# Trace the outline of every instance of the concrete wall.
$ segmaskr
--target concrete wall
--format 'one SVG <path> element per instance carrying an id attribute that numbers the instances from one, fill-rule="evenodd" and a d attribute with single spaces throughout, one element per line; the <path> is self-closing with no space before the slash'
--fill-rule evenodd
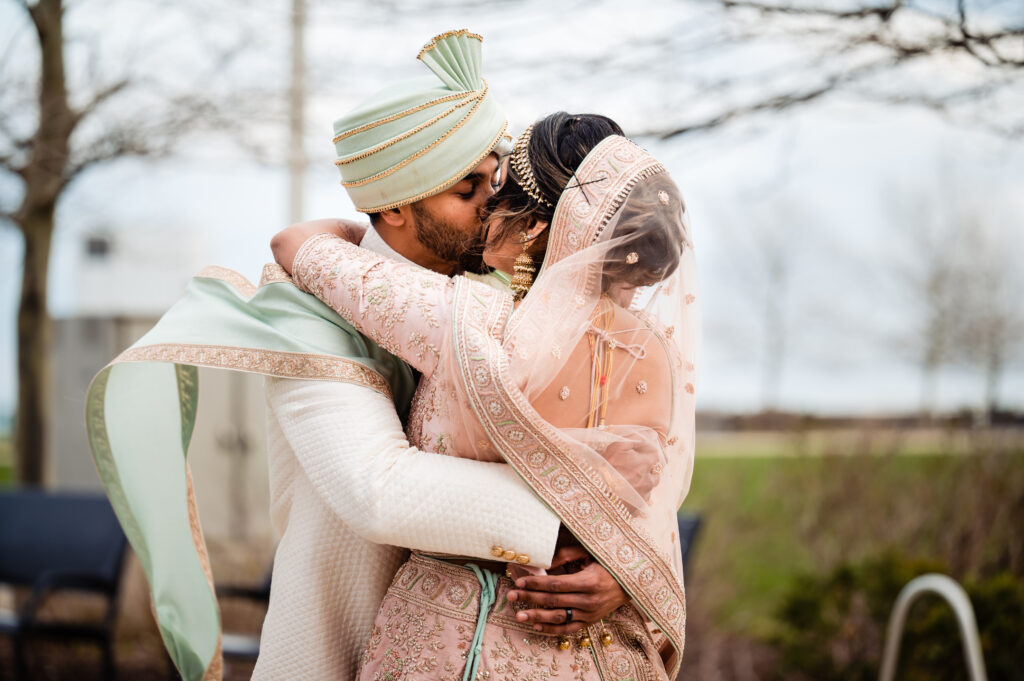
<path id="1" fill-rule="evenodd" d="M 269 541 L 273 534 L 269 521 L 269 497 L 265 440 L 265 405 L 262 376 L 201 368 L 199 410 L 189 456 L 204 531 L 209 541 Z M 50 426 L 48 485 L 54 489 L 75 490 L 101 490 L 102 486 L 92 461 L 85 432 L 84 413 L 85 394 L 92 377 L 120 352 L 144 334 L 156 320 L 147 318 L 107 317 L 93 316 L 55 320 L 54 384 L 51 395 L 52 419 Z"/>

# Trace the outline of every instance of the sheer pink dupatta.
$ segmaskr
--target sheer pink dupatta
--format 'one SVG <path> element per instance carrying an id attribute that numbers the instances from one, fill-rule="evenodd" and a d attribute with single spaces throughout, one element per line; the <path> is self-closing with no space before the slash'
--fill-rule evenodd
<path id="1" fill-rule="evenodd" d="M 695 370 L 700 334 L 695 263 L 685 223 L 682 198 L 662 166 L 646 152 L 624 137 L 604 139 L 585 159 L 559 200 L 552 223 L 547 257 L 537 279 L 523 303 L 512 312 L 509 298 L 462 279 L 456 284 L 448 343 L 438 367 L 456 402 L 468 406 L 499 453 L 558 515 L 569 529 L 617 579 L 673 647 L 665 662 L 671 679 L 677 673 L 685 636 L 685 599 L 676 512 L 689 487 L 694 455 Z M 628 310 L 637 327 L 589 334 L 615 351 L 616 366 L 604 376 L 592 377 L 615 399 L 652 412 L 642 426 L 619 422 L 600 428 L 559 428 L 544 420 L 531 405 L 557 379 L 593 370 L 591 363 L 565 363 L 590 330 L 603 293 Z M 643 288 L 630 288 L 629 281 L 649 283 Z M 591 385 L 589 376 L 576 381 Z"/>

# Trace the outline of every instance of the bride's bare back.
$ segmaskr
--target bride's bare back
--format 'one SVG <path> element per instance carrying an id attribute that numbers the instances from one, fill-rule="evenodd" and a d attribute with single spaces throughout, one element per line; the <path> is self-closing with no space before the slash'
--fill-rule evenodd
<path id="1" fill-rule="evenodd" d="M 636 425 L 649 427 L 665 439 L 669 436 L 672 390 L 670 363 L 659 337 L 637 317 L 622 307 L 614 306 L 614 317 L 609 334 L 616 344 L 612 347 L 611 374 L 605 378 L 609 389 L 606 417 L 607 425 Z M 588 332 L 575 347 L 557 376 L 531 404 L 545 420 L 560 428 L 586 428 L 593 410 L 592 393 L 593 342 L 603 342 Z"/>

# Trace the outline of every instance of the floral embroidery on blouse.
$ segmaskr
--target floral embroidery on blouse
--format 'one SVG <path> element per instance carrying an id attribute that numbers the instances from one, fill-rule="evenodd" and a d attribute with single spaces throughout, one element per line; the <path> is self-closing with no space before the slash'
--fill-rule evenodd
<path id="1" fill-rule="evenodd" d="M 332 235 L 319 235 L 307 241 L 296 256 L 293 274 L 301 286 L 338 312 L 343 318 L 388 351 L 404 359 L 425 375 L 432 373 L 438 362 L 454 289 L 453 280 L 415 265 L 398 262 L 361 248 Z"/>

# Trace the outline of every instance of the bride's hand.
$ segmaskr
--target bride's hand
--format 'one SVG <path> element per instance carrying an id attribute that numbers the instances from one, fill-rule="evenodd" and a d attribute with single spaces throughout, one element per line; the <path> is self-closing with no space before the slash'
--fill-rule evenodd
<path id="1" fill-rule="evenodd" d="M 531 576 L 519 578 L 515 582 L 517 589 L 508 593 L 508 601 L 531 605 L 533 609 L 521 610 L 515 615 L 518 621 L 533 624 L 534 631 L 556 635 L 573 633 L 608 616 L 615 610 L 630 601 L 629 597 L 609 572 L 595 560 L 579 545 L 563 546 L 557 550 L 552 564 L 554 569 L 558 566 L 578 562 L 584 565 L 579 571 L 569 574 Z M 566 607 L 572 610 L 572 621 L 567 623 Z"/>
<path id="2" fill-rule="evenodd" d="M 299 249 L 306 240 L 318 234 L 329 233 L 355 244 L 360 243 L 367 229 L 366 225 L 347 220 L 337 219 L 323 219 L 298 223 L 290 226 L 278 233 L 272 238 L 270 246 L 276 262 L 284 268 L 290 275 L 293 271 L 294 259 Z"/>

